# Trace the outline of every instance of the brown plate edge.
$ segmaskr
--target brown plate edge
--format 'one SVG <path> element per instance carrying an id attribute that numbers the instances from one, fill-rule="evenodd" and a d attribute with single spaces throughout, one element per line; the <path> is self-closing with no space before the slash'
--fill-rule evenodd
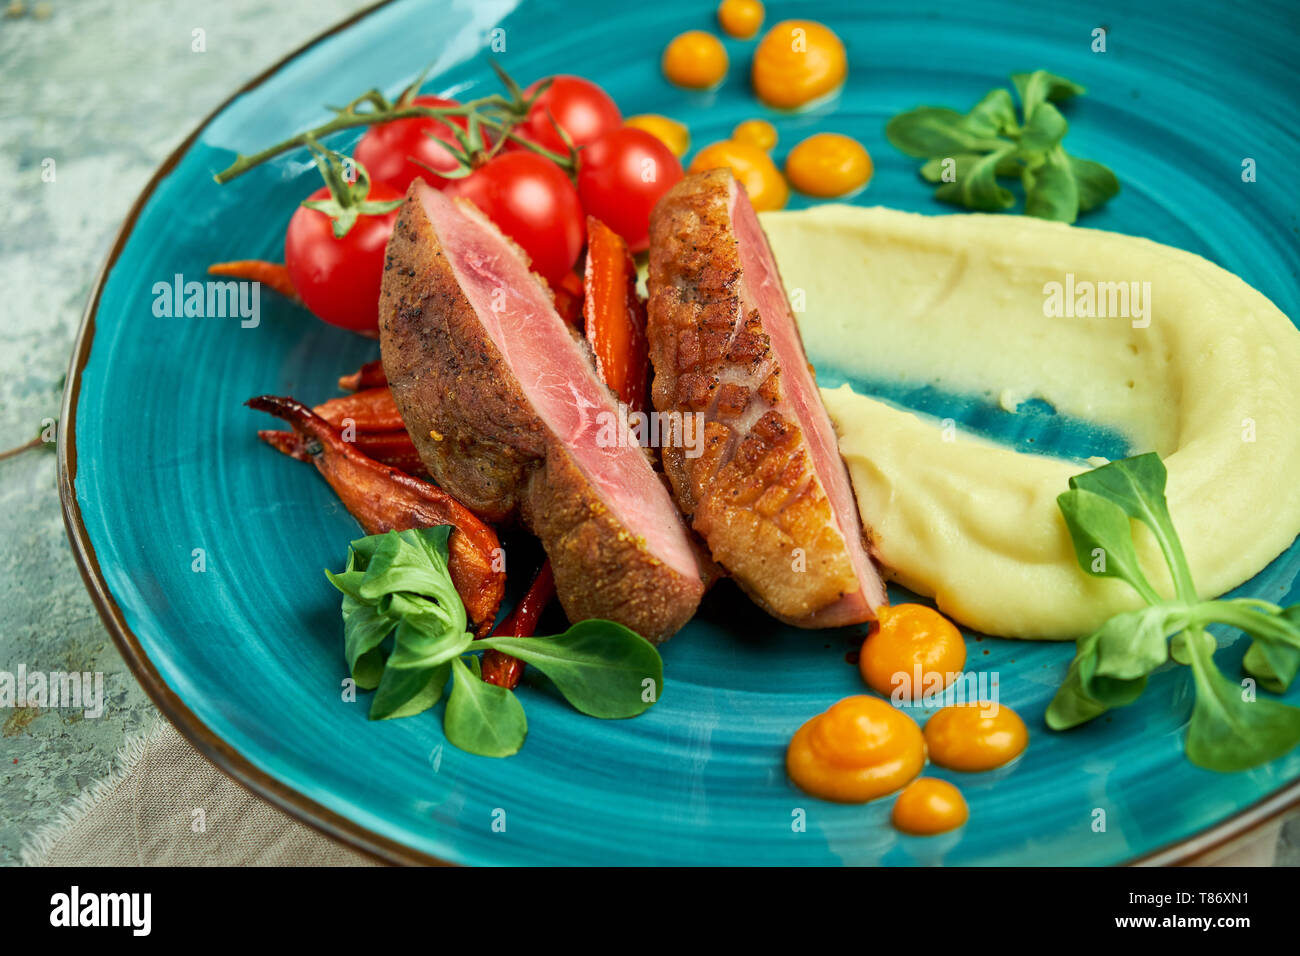
<path id="1" fill-rule="evenodd" d="M 144 207 L 162 180 L 170 174 L 207 126 L 237 98 L 261 85 L 293 60 L 326 39 L 352 26 L 392 0 L 378 0 L 301 45 L 240 87 L 205 117 L 154 173 L 130 209 L 97 276 L 78 332 L 66 379 L 58 431 L 58 484 L 64 520 L 72 551 L 86 587 L 104 623 L 127 664 L 155 705 L 204 757 L 251 793 L 273 804 L 293 818 L 379 862 L 404 865 L 452 865 L 364 828 L 287 786 L 261 770 L 214 733 L 181 700 L 164 681 L 127 624 L 108 587 L 83 522 L 75 490 L 77 451 L 75 441 L 75 416 L 81 385 L 81 374 L 90 355 L 97 312 L 105 284 Z"/>
<path id="2" fill-rule="evenodd" d="M 108 274 L 116 262 L 140 214 L 160 182 L 171 173 L 205 128 L 239 97 L 261 85 L 298 56 L 392 2 L 377 0 L 295 49 L 243 85 L 211 111 L 157 169 L 131 207 L 94 282 L 78 333 L 67 373 L 58 432 L 58 484 L 65 526 L 79 571 L 102 620 L 126 662 L 155 705 L 206 759 L 241 786 L 312 828 L 380 862 L 401 865 L 454 865 L 367 829 L 320 804 L 260 770 L 207 727 L 165 683 L 127 624 L 108 587 L 81 517 L 75 490 L 77 462 L 74 421 L 82 372 L 90 354 L 97 310 Z M 1209 828 L 1127 861 L 1125 865 L 1166 866 L 1194 864 L 1198 859 L 1247 842 L 1256 830 L 1300 808 L 1300 782 L 1299 778 Z"/>

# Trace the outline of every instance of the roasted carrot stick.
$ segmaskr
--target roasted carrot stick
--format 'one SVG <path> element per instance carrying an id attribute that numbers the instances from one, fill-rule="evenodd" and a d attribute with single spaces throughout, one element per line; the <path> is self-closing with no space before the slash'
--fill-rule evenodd
<path id="1" fill-rule="evenodd" d="M 336 428 L 294 399 L 263 395 L 247 401 L 247 406 L 266 412 L 289 423 L 294 431 L 262 431 L 258 435 L 277 449 L 297 459 L 312 462 L 367 534 L 451 524 L 449 571 L 478 637 L 489 633 L 504 592 L 505 574 L 499 570 L 500 546 L 496 533 L 451 496 L 427 481 L 419 480 L 400 470 L 380 464 L 361 452 L 354 443 L 344 441 Z"/>
<path id="2" fill-rule="evenodd" d="M 527 591 L 516 606 L 492 633 L 496 636 L 530 637 L 535 633 L 539 617 L 555 593 L 554 579 L 549 558 L 542 565 Z M 523 673 L 524 665 L 522 661 L 495 650 L 487 650 L 481 660 L 482 680 L 512 690 L 518 683 Z"/>
<path id="3" fill-rule="evenodd" d="M 355 437 L 354 444 L 364 454 L 381 463 L 398 469 L 418 478 L 429 478 L 427 470 L 407 432 L 360 432 Z"/>
<path id="4" fill-rule="evenodd" d="M 209 274 L 260 282 L 280 294 L 297 302 L 302 302 L 292 283 L 286 265 L 260 260 L 240 260 L 213 264 L 208 267 Z"/>
<path id="5" fill-rule="evenodd" d="M 587 220 L 588 244 L 583 307 L 586 335 L 596 357 L 597 371 L 622 402 L 635 411 L 643 411 L 646 405 L 648 377 L 648 345 L 645 332 L 646 318 L 645 306 L 637 295 L 635 266 L 622 237 L 590 215 Z"/>
<path id="6" fill-rule="evenodd" d="M 381 361 L 377 359 L 366 363 L 355 372 L 339 378 L 338 385 L 341 390 L 355 392 L 360 390 L 387 386 L 386 374 Z"/>
<path id="7" fill-rule="evenodd" d="M 553 298 L 557 311 L 565 321 L 574 326 L 578 326 L 583 317 L 584 280 L 575 273 L 570 272 L 559 282 L 552 286 Z"/>
<path id="8" fill-rule="evenodd" d="M 366 456 L 381 464 L 392 467 L 418 478 L 428 478 L 427 471 L 408 435 L 397 432 L 363 433 L 357 435 L 352 443 Z M 260 431 L 258 436 L 287 454 L 291 453 L 289 446 L 298 443 L 295 433 L 278 431 Z"/>
<path id="9" fill-rule="evenodd" d="M 313 411 L 336 428 L 344 429 L 350 421 L 357 433 L 395 432 L 405 433 L 405 425 L 387 385 L 359 391 L 353 394 L 333 399 L 314 407 Z"/>

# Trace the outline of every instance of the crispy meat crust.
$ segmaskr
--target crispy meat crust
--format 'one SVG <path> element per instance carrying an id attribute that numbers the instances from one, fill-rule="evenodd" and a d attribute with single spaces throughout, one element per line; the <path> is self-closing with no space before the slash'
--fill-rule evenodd
<path id="1" fill-rule="evenodd" d="M 812 464 L 808 444 L 782 393 L 782 377 L 759 311 L 742 312 L 742 267 L 730 212 L 730 172 L 714 170 L 684 178 L 658 203 L 651 220 L 648 335 L 654 372 L 652 399 L 657 410 L 706 413 L 704 453 L 692 459 L 680 448 L 663 449 L 664 469 L 683 512 L 706 541 L 713 556 L 762 608 L 795 626 L 820 626 L 815 615 L 861 587 L 828 499 Z"/>
<path id="2" fill-rule="evenodd" d="M 550 437 L 544 457 L 530 475 L 522 509 L 524 521 L 539 537 L 552 563 L 558 594 L 569 619 L 605 618 L 617 621 L 657 643 L 676 632 L 692 618 L 704 591 L 700 577 L 687 578 L 661 562 L 605 506 L 562 444 Z"/>
<path id="3" fill-rule="evenodd" d="M 600 617 L 620 622 L 657 643 L 681 628 L 694 613 L 704 588 L 698 576 L 687 578 L 655 557 L 609 510 L 566 449 L 537 416 L 461 288 L 414 189 L 399 216 L 388 247 L 380 305 L 381 350 L 387 378 L 410 435 L 435 482 L 483 518 L 497 522 L 519 518 L 540 538 L 553 567 L 558 598 L 571 621 Z"/>
<path id="4" fill-rule="evenodd" d="M 530 466 L 544 455 L 546 431 L 480 323 L 456 279 L 413 188 L 400 213 L 387 248 L 380 302 L 381 353 L 389 385 L 412 439 L 434 481 L 487 521 L 502 521 L 516 516 Z"/>

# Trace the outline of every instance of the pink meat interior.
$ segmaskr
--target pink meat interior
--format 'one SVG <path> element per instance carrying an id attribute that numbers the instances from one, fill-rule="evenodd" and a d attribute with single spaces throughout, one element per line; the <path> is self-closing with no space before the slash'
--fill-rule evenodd
<path id="1" fill-rule="evenodd" d="M 698 568 L 677 509 L 618 412 L 615 399 L 601 381 L 542 286 L 513 246 L 474 207 L 455 203 L 438 191 L 423 185 L 419 197 L 459 283 L 491 339 L 520 384 L 522 391 L 541 420 L 568 448 L 578 466 L 617 519 L 634 534 L 643 538 L 652 554 L 683 575 L 698 576 Z M 613 422 L 621 441 L 600 441 L 602 426 L 608 436 Z"/>
<path id="2" fill-rule="evenodd" d="M 862 543 L 861 527 L 848 473 L 840 455 L 831 420 L 820 399 L 770 246 L 746 194 L 731 182 L 731 215 L 740 255 L 744 286 L 744 310 L 758 309 L 782 373 L 784 413 L 798 421 L 811 453 L 814 467 L 830 502 L 838 529 L 844 538 L 861 590 L 823 613 L 860 619 L 863 601 L 873 611 L 885 602 L 885 588 Z"/>

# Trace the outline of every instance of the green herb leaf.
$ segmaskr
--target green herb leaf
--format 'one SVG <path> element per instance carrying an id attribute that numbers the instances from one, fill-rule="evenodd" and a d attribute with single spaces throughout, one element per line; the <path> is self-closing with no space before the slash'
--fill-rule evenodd
<path id="1" fill-rule="evenodd" d="M 1076 654 L 1070 666 L 1065 679 L 1050 703 L 1045 716 L 1047 725 L 1053 730 L 1065 730 L 1085 723 L 1105 712 L 1107 706 L 1090 696 L 1085 687 L 1085 681 L 1096 667 L 1097 639 L 1095 634 L 1076 642 Z"/>
<path id="2" fill-rule="evenodd" d="M 606 620 L 585 620 L 558 636 L 525 638 L 489 637 L 476 642 L 476 646 L 493 648 L 520 659 L 535 667 L 549 678 L 570 704 L 583 713 L 600 718 L 628 718 L 642 713 L 657 701 L 662 691 L 662 658 L 651 643 L 624 626 Z"/>
<path id="3" fill-rule="evenodd" d="M 413 715 L 429 708 L 440 699 L 449 673 L 449 661 L 468 648 L 473 636 L 467 631 L 466 610 L 451 580 L 448 565 L 449 526 L 367 536 L 351 543 L 344 573 L 325 572 L 328 579 L 343 594 L 344 650 L 350 673 L 360 689 L 377 691 L 370 708 L 370 719 L 386 719 Z M 393 639 L 392 652 L 385 652 L 384 642 L 391 632 Z"/>
<path id="4" fill-rule="evenodd" d="M 342 603 L 344 631 L 345 655 L 351 675 L 358 688 L 367 690 L 374 689 L 379 685 L 384 667 L 384 652 L 379 646 L 394 628 L 395 621 L 372 606 L 361 604 L 345 594 Z"/>
<path id="5" fill-rule="evenodd" d="M 1027 167 L 1021 173 L 1026 196 L 1025 214 L 1038 218 L 1069 223 L 1076 221 L 1079 207 L 1077 185 L 1066 154 L 1059 144 L 1046 153 L 1041 164 Z"/>
<path id="6" fill-rule="evenodd" d="M 357 571 L 362 572 L 362 578 L 374 555 L 387 536 L 383 534 L 375 534 L 351 541 L 349 545 L 348 559 L 345 572 Z"/>
<path id="7" fill-rule="evenodd" d="M 473 642 L 473 635 L 447 622 L 441 608 L 418 596 L 397 594 L 385 596 L 380 604 L 381 608 L 387 606 L 389 614 L 400 621 L 397 627 L 393 652 L 387 659 L 386 667 L 390 669 L 428 669 L 446 662 L 464 652 Z"/>
<path id="8" fill-rule="evenodd" d="M 1260 607 L 1261 601 L 1239 600 L 1207 602 L 1197 606 L 1198 620 L 1207 623 L 1223 623 L 1236 627 L 1255 638 L 1243 658 L 1243 667 L 1263 688 L 1279 693 L 1287 690 L 1300 668 L 1300 604 L 1284 610 L 1274 606 Z"/>
<path id="9" fill-rule="evenodd" d="M 1069 161 L 1077 186 L 1079 212 L 1088 212 L 1097 208 L 1120 192 L 1120 184 L 1113 171 L 1101 163 L 1070 156 Z"/>
<path id="10" fill-rule="evenodd" d="M 1116 461 L 1070 479 L 1070 487 L 1090 491 L 1109 499 L 1125 510 L 1129 516 L 1143 522 L 1153 532 L 1169 566 L 1178 597 L 1183 601 L 1194 602 L 1197 598 L 1188 566 L 1169 513 L 1165 496 L 1167 472 L 1160 456 L 1153 452 Z"/>
<path id="11" fill-rule="evenodd" d="M 964 165 L 966 169 L 981 157 L 972 153 L 953 157 L 939 157 L 928 160 L 920 169 L 920 175 L 929 182 L 936 183 L 944 181 L 944 173 L 949 164 L 952 164 L 952 175 L 950 181 L 957 181 L 957 172 Z"/>
<path id="12" fill-rule="evenodd" d="M 969 176 L 971 168 L 984 157 L 977 154 L 963 154 L 952 157 L 941 157 L 929 160 L 921 167 L 920 174 L 927 180 L 934 183 L 947 182 L 960 182 Z M 996 163 L 995 172 L 997 176 L 1019 176 L 1022 164 L 1014 152 L 1005 155 Z M 950 177 L 945 181 L 945 173 Z"/>
<path id="13" fill-rule="evenodd" d="M 1126 706 L 1137 700 L 1146 688 L 1147 676 L 1129 679 L 1117 678 L 1096 674 L 1097 656 L 1090 661 L 1086 658 L 1082 663 L 1080 676 L 1084 693 L 1107 709 Z"/>
<path id="14" fill-rule="evenodd" d="M 1146 688 L 1146 675 L 1128 679 L 1097 674 L 1100 641 L 1108 626 L 1104 625 L 1100 630 L 1077 642 L 1075 655 L 1065 680 L 1049 705 L 1045 720 L 1052 729 L 1065 730 L 1091 720 L 1112 707 L 1126 706 L 1136 700 Z"/>
<path id="15" fill-rule="evenodd" d="M 434 706 L 441 699 L 452 665 L 448 662 L 433 668 L 419 669 L 385 668 L 370 707 L 369 716 L 371 720 L 391 719 L 416 715 Z"/>
<path id="16" fill-rule="evenodd" d="M 1098 577 L 1117 578 L 1126 582 L 1148 603 L 1158 602 L 1160 598 L 1141 569 L 1133 542 L 1130 517 L 1121 506 L 1106 497 L 1080 487 L 1073 487 L 1058 497 L 1057 502 L 1069 531 L 1079 565 L 1085 573 Z"/>
<path id="17" fill-rule="evenodd" d="M 972 108 L 966 116 L 963 124 L 966 129 L 978 136 L 994 139 L 1004 133 L 1015 134 L 1019 132 L 1019 125 L 1014 104 L 1009 92 L 1004 88 L 995 88 L 985 95 L 983 99 Z"/>
<path id="18" fill-rule="evenodd" d="M 450 662 L 454 683 L 444 717 L 444 731 L 449 742 L 465 751 L 486 757 L 506 757 L 518 753 L 527 735 L 527 721 L 521 704 L 511 690 L 483 682 L 457 657 Z"/>
<path id="19" fill-rule="evenodd" d="M 431 534 L 428 542 L 420 532 L 409 531 L 405 532 L 390 531 L 382 535 L 367 564 L 359 592 L 361 599 L 376 601 L 385 595 L 403 591 L 439 597 L 447 596 L 447 588 L 450 582 L 447 565 L 449 526 L 440 526 L 436 529 L 425 529 Z"/>
<path id="20" fill-rule="evenodd" d="M 350 547 L 345 571 L 337 575 L 325 569 L 326 578 L 344 594 L 341 609 L 344 625 L 345 655 L 351 676 L 358 687 L 367 690 L 374 689 L 379 683 L 386 653 L 379 646 L 396 625 L 396 621 L 360 597 L 359 588 L 365 572 L 358 569 L 358 562 L 362 560 L 354 549 Z"/>
<path id="21" fill-rule="evenodd" d="M 1059 146 L 1068 129 L 1067 121 L 1057 108 L 1050 103 L 1042 103 L 1027 122 L 1020 136 L 1020 148 L 1022 153 L 1039 154 L 1046 154 L 1055 147 Z"/>
<path id="22" fill-rule="evenodd" d="M 1300 709 L 1262 698 L 1247 700 L 1242 687 L 1225 678 L 1213 662 L 1214 639 L 1204 631 L 1188 632 L 1188 648 L 1197 691 L 1195 704 L 1186 739 L 1186 754 L 1192 762 L 1207 769 L 1226 772 L 1245 770 L 1284 755 L 1300 743 Z"/>
<path id="23" fill-rule="evenodd" d="M 1243 668 L 1247 674 L 1255 678 L 1260 686 L 1275 693 L 1284 693 L 1300 671 L 1300 650 L 1287 645 L 1263 640 L 1256 638 L 1249 646 L 1243 658 Z"/>
<path id="24" fill-rule="evenodd" d="M 1106 622 L 1098 632 L 1097 659 L 1093 677 L 1107 677 L 1122 680 L 1132 680 L 1146 676 L 1168 660 L 1168 637 L 1186 627 L 1187 617 L 1184 608 L 1177 604 L 1156 604 L 1137 610 L 1116 615 Z"/>
<path id="25" fill-rule="evenodd" d="M 1069 80 L 1042 70 L 1031 72 L 1012 74 L 1011 78 L 1021 101 L 1022 110 L 1027 119 L 1032 119 L 1041 104 L 1048 101 L 1057 102 L 1086 92 L 1084 87 Z"/>
<path id="26" fill-rule="evenodd" d="M 1223 600 L 1199 603 L 1192 608 L 1197 623 L 1219 623 L 1234 626 L 1258 639 L 1300 649 L 1300 615 L 1296 614 L 1297 608 L 1270 611 L 1260 608 L 1255 602 L 1248 600 Z"/>
<path id="27" fill-rule="evenodd" d="M 1131 538 L 1131 519 L 1142 520 L 1156 536 L 1178 590 L 1178 600 L 1160 601 L 1142 576 L 1135 586 L 1151 606 L 1111 617 L 1099 630 L 1077 642 L 1075 657 L 1046 714 L 1048 726 L 1061 730 L 1089 721 L 1109 708 L 1131 702 L 1145 689 L 1146 676 L 1171 657 L 1192 667 L 1197 696 L 1184 744 L 1188 758 L 1200 767 L 1227 772 L 1247 769 L 1281 756 L 1300 744 L 1300 709 L 1256 697 L 1253 690 L 1227 680 L 1214 663 L 1215 640 L 1204 628 L 1211 624 L 1229 624 L 1255 637 L 1243 660 L 1243 668 L 1265 689 L 1284 690 L 1300 669 L 1300 606 L 1285 609 L 1252 597 L 1215 601 L 1198 601 L 1186 559 L 1170 518 L 1164 492 L 1167 471 L 1157 455 L 1146 454 L 1114 462 L 1070 479 L 1071 489 L 1058 498 L 1081 564 L 1088 573 L 1102 574 L 1104 570 L 1086 563 L 1094 544 L 1101 543 L 1114 576 L 1130 579 L 1134 570 L 1141 576 Z"/>
<path id="28" fill-rule="evenodd" d="M 1015 203 L 1015 198 L 1008 190 L 998 185 L 996 179 L 996 167 L 1014 152 L 1014 146 L 988 154 L 970 164 L 964 175 L 958 170 L 958 179 L 954 182 L 945 183 L 936 190 L 935 198 L 981 211 L 998 211 L 1012 207 Z"/>
<path id="29" fill-rule="evenodd" d="M 1179 633 L 1172 637 L 1170 643 L 1170 657 L 1179 664 L 1186 665 L 1190 663 L 1190 655 L 1185 646 L 1185 633 Z"/>
<path id="30" fill-rule="evenodd" d="M 967 123 L 967 117 L 951 109 L 932 107 L 921 107 L 893 117 L 886 126 L 886 136 L 893 145 L 908 155 L 925 159 L 972 153 L 980 153 L 1014 144 L 996 137 L 972 130 Z"/>
<path id="31" fill-rule="evenodd" d="M 998 211 L 1014 207 L 1014 195 L 996 183 L 996 177 L 1019 176 L 1026 194 L 1025 214 L 1072 224 L 1081 211 L 1093 210 L 1119 192 L 1114 173 L 1099 163 L 1071 158 L 1061 146 L 1069 125 L 1055 103 L 1085 91 L 1082 86 L 1045 71 L 1013 75 L 1013 81 L 1021 98 L 1023 118 L 1018 118 L 1010 92 L 1000 87 L 990 91 L 966 115 L 944 107 L 924 106 L 895 115 L 886 126 L 887 139 L 904 153 L 928 160 L 920 171 L 923 178 L 939 185 L 934 195 L 939 200 L 982 211 Z"/>

